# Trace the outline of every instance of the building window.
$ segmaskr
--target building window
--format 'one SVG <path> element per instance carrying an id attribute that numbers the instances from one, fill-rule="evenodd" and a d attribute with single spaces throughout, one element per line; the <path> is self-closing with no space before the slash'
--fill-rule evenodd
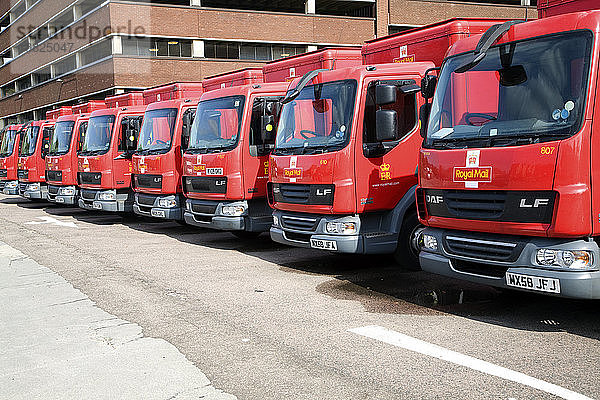
<path id="1" fill-rule="evenodd" d="M 102 40 L 101 42 L 93 45 L 81 51 L 81 65 L 84 66 L 90 64 L 94 62 L 110 56 L 112 53 L 112 45 L 110 40 Z"/>
<path id="2" fill-rule="evenodd" d="M 283 45 L 275 44 L 261 44 L 233 42 L 209 41 L 205 41 L 205 58 L 252 60 L 269 61 L 289 56 L 305 53 L 308 50 L 306 46 Z"/>
<path id="3" fill-rule="evenodd" d="M 55 72 L 55 76 L 60 76 L 70 72 L 76 69 L 76 59 L 75 55 L 72 55 L 54 64 Z"/>
<path id="4" fill-rule="evenodd" d="M 16 81 L 16 85 L 17 91 L 20 91 L 25 90 L 31 87 L 31 79 L 30 75 L 28 75 Z"/>
<path id="5" fill-rule="evenodd" d="M 14 57 L 15 57 L 29 50 L 29 42 L 27 38 L 26 38 L 22 40 L 14 47 Z"/>
<path id="6" fill-rule="evenodd" d="M 123 55 L 128 55 L 150 57 L 165 57 L 188 58 L 192 58 L 192 40 L 186 39 L 147 38 L 122 37 L 122 45 Z"/>
<path id="7" fill-rule="evenodd" d="M 5 97 L 13 95 L 16 92 L 14 83 L 12 83 L 2 87 L 1 91 L 2 97 Z"/>
<path id="8" fill-rule="evenodd" d="M 33 73 L 33 81 L 34 85 L 40 84 L 45 82 L 51 79 L 51 76 L 50 67 L 46 67 Z"/>

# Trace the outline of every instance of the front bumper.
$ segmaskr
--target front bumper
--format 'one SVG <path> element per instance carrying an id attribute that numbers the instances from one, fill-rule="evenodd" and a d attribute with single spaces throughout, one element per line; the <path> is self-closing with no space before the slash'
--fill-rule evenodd
<path id="1" fill-rule="evenodd" d="M 536 265 L 534 261 L 537 250 L 541 248 L 553 248 L 565 250 L 586 250 L 592 252 L 597 269 L 600 258 L 600 249 L 594 241 L 581 240 L 479 234 L 430 228 L 426 228 L 422 234 L 434 236 L 438 244 L 438 251 L 422 250 L 419 257 L 421 266 L 423 270 L 441 275 L 472 282 L 496 287 L 570 298 L 589 299 L 600 299 L 600 270 L 583 270 L 551 268 Z M 559 281 L 560 293 L 552 293 L 531 288 L 517 287 L 507 284 L 507 273 L 533 277 L 555 279 Z M 479 251 L 483 254 L 493 254 L 485 246 L 491 249 L 499 244 L 505 246 L 509 243 L 514 249 L 514 257 L 508 261 L 491 260 L 482 256 L 477 256 L 472 251 Z M 454 240 L 458 238 L 467 244 L 472 256 L 459 255 L 450 248 L 448 240 Z"/>
<path id="2" fill-rule="evenodd" d="M 254 201 L 217 201 L 207 200 L 187 199 L 184 214 L 184 219 L 187 224 L 196 226 L 222 230 L 234 231 L 264 232 L 268 231 L 272 220 L 271 210 L 268 206 L 266 199 L 262 199 Z M 243 215 L 235 216 L 224 215 L 222 211 L 224 206 L 239 205 L 242 204 L 247 208 Z"/>
<path id="3" fill-rule="evenodd" d="M 108 190 L 88 189 L 81 188 L 80 191 L 80 195 L 78 201 L 78 206 L 83 209 L 90 210 L 114 212 L 133 212 L 133 192 L 129 191 L 125 192 L 118 192 L 113 189 Z M 101 199 L 101 193 L 112 193 L 114 200 L 105 200 Z"/>
<path id="4" fill-rule="evenodd" d="M 169 220 L 182 220 L 183 218 L 182 198 L 178 195 L 164 195 L 144 194 L 136 193 L 133 206 L 133 210 L 136 214 Z M 167 208 L 160 206 L 160 200 L 172 200 L 176 202 L 176 206 Z"/>
<path id="5" fill-rule="evenodd" d="M 58 204 L 71 205 L 78 205 L 78 198 L 77 194 L 78 192 L 76 186 L 64 186 L 50 185 L 49 183 L 48 187 L 47 200 L 54 203 Z M 75 193 L 71 195 L 67 195 L 61 194 L 66 190 Z"/>
<path id="6" fill-rule="evenodd" d="M 276 242 L 298 247 L 313 248 L 318 248 L 341 253 L 360 254 L 388 254 L 394 252 L 398 244 L 398 234 L 387 232 L 365 232 L 369 223 L 364 221 L 361 215 L 344 216 L 292 213 L 275 210 L 272 215 L 278 220 L 278 225 L 271 226 L 270 233 L 272 240 Z M 328 222 L 356 223 L 358 233 L 352 234 L 333 234 L 326 231 L 326 226 Z"/>
<path id="7" fill-rule="evenodd" d="M 16 180 L 12 181 L 3 181 L 3 184 L 2 193 L 6 195 L 18 195 L 19 193 L 19 182 Z"/>
<path id="8" fill-rule="evenodd" d="M 47 200 L 48 188 L 45 183 L 39 183 L 33 190 L 28 183 L 21 182 L 19 185 L 19 194 L 23 197 L 28 199 L 41 200 Z"/>

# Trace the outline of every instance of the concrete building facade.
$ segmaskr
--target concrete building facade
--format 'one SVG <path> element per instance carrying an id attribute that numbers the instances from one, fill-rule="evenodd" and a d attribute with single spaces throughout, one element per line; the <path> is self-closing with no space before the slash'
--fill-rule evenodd
<path id="1" fill-rule="evenodd" d="M 452 0 L 187 0 L 0 0 L 0 125 L 42 118 L 49 109 L 136 89 L 142 89 L 174 81 L 198 81 L 208 76 L 250 66 L 257 66 L 274 59 L 334 45 L 359 45 L 366 40 L 452 17 L 491 17 L 512 18 L 535 17 L 535 0 L 497 0 L 494 4 L 475 0 L 456 1 Z"/>

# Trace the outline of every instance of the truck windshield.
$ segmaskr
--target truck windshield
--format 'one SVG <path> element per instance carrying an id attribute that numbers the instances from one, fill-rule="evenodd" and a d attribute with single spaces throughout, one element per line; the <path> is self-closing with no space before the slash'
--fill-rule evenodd
<path id="1" fill-rule="evenodd" d="M 160 109 L 147 111 L 144 116 L 143 122 L 139 136 L 138 143 L 137 153 L 141 154 L 158 153 L 163 153 L 168 151 L 171 147 L 178 111 L 175 107 L 168 109 Z"/>
<path id="2" fill-rule="evenodd" d="M 101 116 L 95 116 L 90 118 L 86 132 L 86 133 L 82 142 L 80 154 L 87 155 L 92 155 L 105 153 L 109 150 L 112 136 L 113 128 L 115 121 L 115 115 L 103 115 Z"/>
<path id="3" fill-rule="evenodd" d="M 7 157 L 12 155 L 13 153 L 15 141 L 17 134 L 17 130 L 7 130 L 2 136 L 2 141 L 0 145 L 0 157 Z"/>
<path id="4" fill-rule="evenodd" d="M 37 143 L 37 140 L 40 128 L 39 126 L 32 126 L 30 125 L 24 132 L 21 139 L 19 151 L 19 156 L 27 157 L 33 155 L 35 151 Z"/>
<path id="5" fill-rule="evenodd" d="M 560 139 L 574 135 L 579 130 L 583 120 L 591 56 L 592 34 L 588 31 L 577 31 L 502 44 L 490 48 L 481 62 L 465 72 L 460 69 L 473 59 L 473 53 L 462 54 L 448 59 L 442 69 L 431 108 L 427 137 L 423 146 L 430 148 L 456 148 L 524 145 Z"/>
<path id="6" fill-rule="evenodd" d="M 297 98 L 282 107 L 276 137 L 275 154 L 302 154 L 333 151 L 344 148 L 349 141 L 355 102 L 357 84 L 355 80 L 344 80 L 307 86 L 303 88 Z"/>
<path id="7" fill-rule="evenodd" d="M 49 155 L 58 155 L 65 154 L 69 152 L 75 121 L 62 121 L 56 123 L 55 127 L 50 137 L 50 142 Z"/>
<path id="8" fill-rule="evenodd" d="M 243 113 L 245 101 L 245 96 L 232 96 L 202 101 L 199 103 L 194 121 L 191 130 L 189 145 L 186 151 L 193 152 L 206 153 L 228 151 L 234 149 L 237 145 L 239 141 Z"/>

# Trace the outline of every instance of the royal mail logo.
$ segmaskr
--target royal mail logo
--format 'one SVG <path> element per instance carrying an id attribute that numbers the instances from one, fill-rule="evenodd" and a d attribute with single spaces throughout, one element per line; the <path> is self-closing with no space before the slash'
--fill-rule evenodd
<path id="1" fill-rule="evenodd" d="M 391 175 L 390 168 L 391 168 L 390 164 L 385 163 L 381 165 L 380 166 L 380 179 L 383 180 L 389 180 L 391 179 Z"/>
<path id="2" fill-rule="evenodd" d="M 284 171 L 284 177 L 292 179 L 293 178 L 301 178 L 302 176 L 302 171 L 304 171 L 300 168 L 285 168 Z"/>
<path id="3" fill-rule="evenodd" d="M 453 172 L 453 182 L 464 182 L 466 188 L 478 188 L 479 183 L 490 183 L 492 180 L 492 166 L 480 166 L 480 150 L 468 150 L 466 156 L 466 165 L 463 167 L 454 167 Z"/>
<path id="4" fill-rule="evenodd" d="M 206 165 L 204 164 L 200 164 L 202 165 L 194 165 L 192 168 L 193 172 L 194 172 L 198 175 L 199 175 L 206 170 Z"/>
<path id="5" fill-rule="evenodd" d="M 145 174 L 147 170 L 147 165 L 141 162 L 138 164 L 138 168 L 141 174 Z"/>
<path id="6" fill-rule="evenodd" d="M 84 158 L 83 162 L 82 163 L 82 167 L 85 173 L 90 171 L 90 167 L 89 162 L 87 158 Z"/>
<path id="7" fill-rule="evenodd" d="M 409 55 L 411 56 L 400 57 L 394 58 L 393 61 L 395 63 L 402 63 L 415 62 L 415 55 Z"/>

